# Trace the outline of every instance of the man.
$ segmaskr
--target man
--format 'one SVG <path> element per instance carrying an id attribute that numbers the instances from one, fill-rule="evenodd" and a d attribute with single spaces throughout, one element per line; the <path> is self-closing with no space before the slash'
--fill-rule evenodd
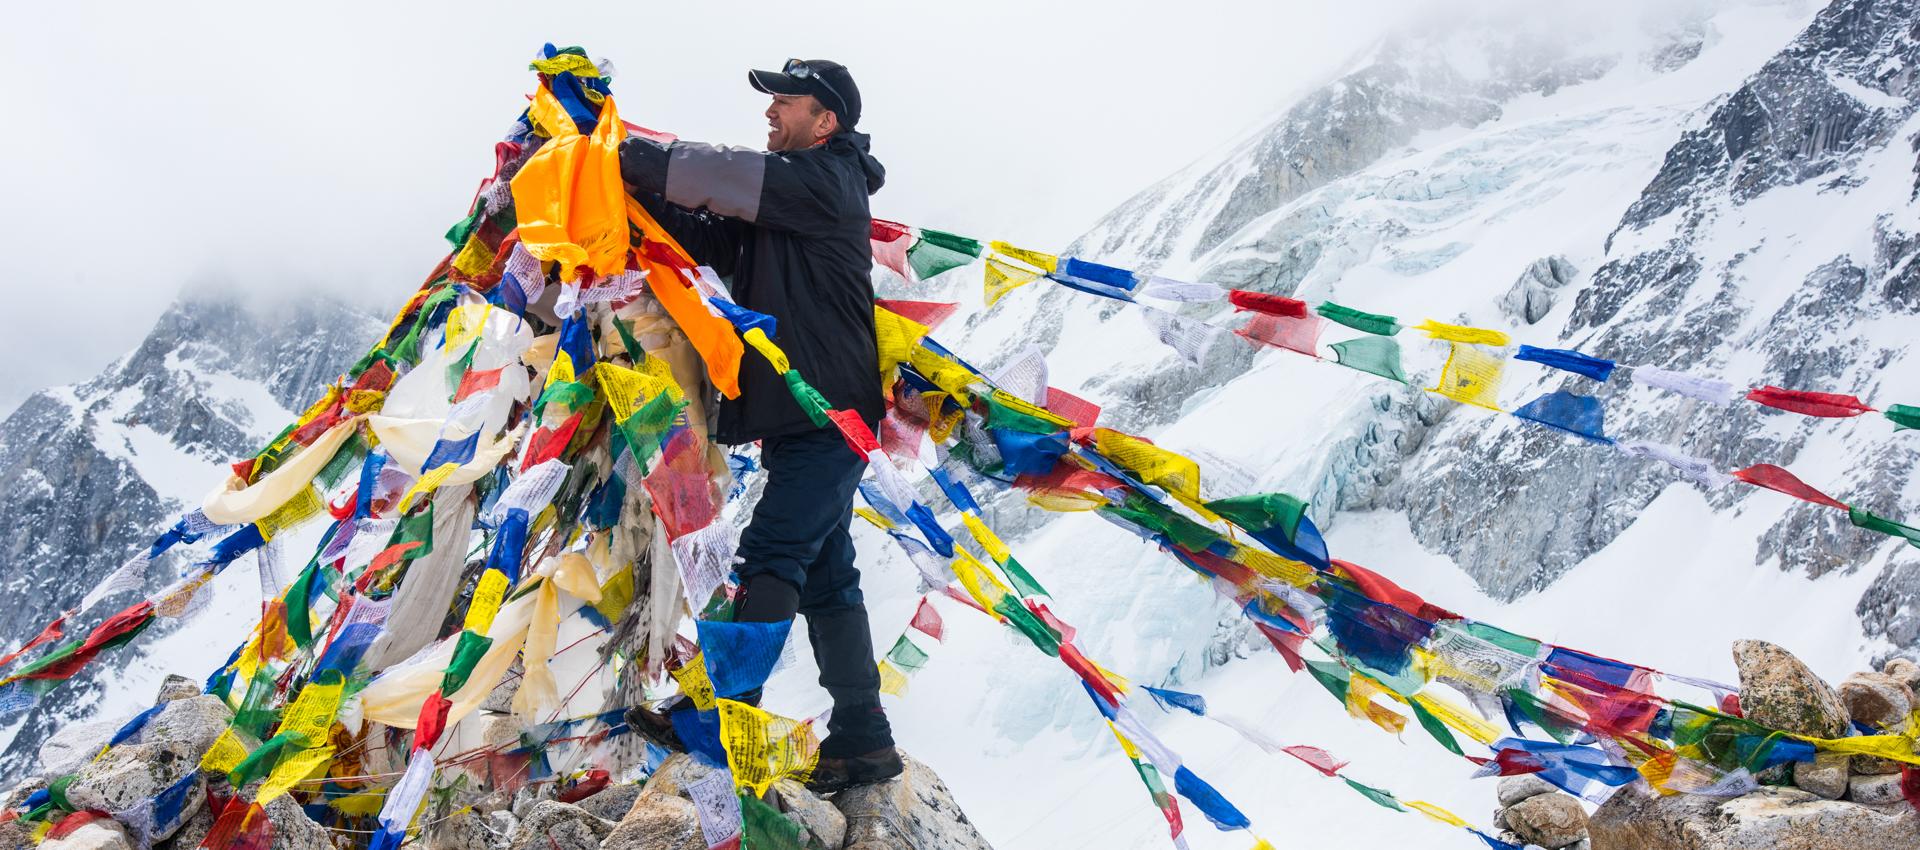
<path id="1" fill-rule="evenodd" d="M 749 84 L 774 98 L 768 108 L 768 152 L 676 141 L 667 147 L 636 136 L 621 145 L 621 172 L 637 198 L 695 258 L 731 280 L 732 295 L 741 306 L 776 317 L 778 342 L 796 370 L 836 408 L 854 410 L 872 427 L 884 413 L 872 305 L 869 195 L 881 188 L 885 170 L 868 152 L 869 138 L 853 129 L 860 118 L 861 96 L 846 68 L 825 60 L 788 60 L 782 72 L 749 71 Z M 834 706 L 810 787 L 825 793 L 891 778 L 903 771 L 878 694 L 879 678 L 849 530 L 853 497 L 865 464 L 834 430 L 815 427 L 769 364 L 749 353 L 741 365 L 741 395 L 720 404 L 715 437 L 724 444 L 760 441 L 768 480 L 739 546 L 741 592 L 734 609 L 736 622 L 776 622 L 805 614 L 821 685 L 833 696 Z M 657 712 L 635 718 L 645 728 L 658 731 L 665 723 Z"/>

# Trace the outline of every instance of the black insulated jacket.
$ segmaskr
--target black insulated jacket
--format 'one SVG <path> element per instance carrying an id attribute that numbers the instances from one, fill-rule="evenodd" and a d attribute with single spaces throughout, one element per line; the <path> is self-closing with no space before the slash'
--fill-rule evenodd
<path id="1" fill-rule="evenodd" d="M 791 364 L 835 408 L 856 410 L 870 426 L 876 426 L 884 411 L 873 316 L 869 198 L 884 182 L 884 167 L 870 155 L 867 135 L 845 130 L 810 149 L 775 153 L 681 141 L 665 146 L 637 136 L 625 140 L 620 151 L 622 175 L 640 201 L 696 260 L 727 278 L 737 304 L 777 318 L 776 342 L 787 354 Z M 721 443 L 736 444 L 815 429 L 768 362 L 749 351 L 740 366 L 741 396 L 720 404 L 714 436 Z"/>

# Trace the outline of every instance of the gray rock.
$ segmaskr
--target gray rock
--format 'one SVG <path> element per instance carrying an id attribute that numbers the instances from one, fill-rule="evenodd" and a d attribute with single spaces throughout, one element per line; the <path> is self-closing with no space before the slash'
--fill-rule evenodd
<path id="1" fill-rule="evenodd" d="M 576 805 L 593 815 L 609 821 L 617 822 L 623 818 L 641 793 L 642 785 L 636 781 L 612 785 L 591 796 L 577 802 Z"/>
<path id="2" fill-rule="evenodd" d="M 155 844 L 155 850 L 196 850 L 210 830 L 214 822 L 214 816 L 211 809 L 202 804 L 197 807 L 197 811 L 175 830 L 171 836 Z"/>
<path id="3" fill-rule="evenodd" d="M 990 846 L 974 827 L 936 774 L 924 765 L 908 756 L 905 772 L 898 778 L 882 783 L 849 789 L 833 796 L 832 802 L 847 818 L 847 847 L 882 847 L 943 848 L 947 850 L 988 850 Z"/>
<path id="4" fill-rule="evenodd" d="M 1638 781 L 1621 789 L 1594 813 L 1589 824 L 1593 850 L 1856 850 L 1913 847 L 1915 835 L 1920 835 L 1920 815 L 1909 806 L 1872 807 L 1822 799 L 1804 791 L 1782 787 L 1764 787 L 1752 793 L 1725 801 L 1689 795 L 1662 797 Z"/>
<path id="5" fill-rule="evenodd" d="M 1864 805 L 1885 805 L 1904 802 L 1900 774 L 1889 774 L 1863 775 L 1854 776 L 1849 780 L 1847 797 L 1850 801 Z"/>
<path id="6" fill-rule="evenodd" d="M 512 712 L 512 701 L 524 676 L 524 667 L 520 661 L 516 659 L 502 679 L 482 702 L 480 706 L 482 710 L 505 714 Z"/>
<path id="7" fill-rule="evenodd" d="M 1502 807 L 1494 810 L 1491 820 L 1492 825 L 1497 829 L 1504 830 L 1508 828 L 1508 824 L 1506 820 L 1505 809 Z"/>
<path id="8" fill-rule="evenodd" d="M 332 833 L 309 817 L 294 798 L 289 795 L 281 795 L 263 806 L 264 811 L 273 824 L 274 832 L 271 850 L 333 850 Z"/>
<path id="9" fill-rule="evenodd" d="M 1573 796 L 1555 793 L 1532 796 L 1506 808 L 1508 828 L 1528 842 L 1553 850 L 1564 847 L 1587 837 L 1588 816 L 1580 802 Z"/>
<path id="10" fill-rule="evenodd" d="M 39 846 L 43 850 L 133 850 L 132 843 L 125 829 L 114 820 L 100 819 L 88 823 L 59 839 L 42 842 Z"/>
<path id="11" fill-rule="evenodd" d="M 715 769 L 704 764 L 684 753 L 673 753 L 648 778 L 644 786 L 644 794 L 661 794 L 669 796 L 688 797 L 683 789 L 713 773 Z"/>
<path id="12" fill-rule="evenodd" d="M 1511 806 L 1528 798 L 1545 794 L 1558 793 L 1559 789 L 1537 776 L 1529 774 L 1500 778 L 1496 788 L 1497 799 L 1502 807 Z"/>
<path id="13" fill-rule="evenodd" d="M 506 844 L 510 850 L 596 850 L 615 828 L 614 822 L 597 817 L 575 805 L 545 799 L 533 805 L 527 815 L 522 818 Z"/>
<path id="14" fill-rule="evenodd" d="M 488 818 L 474 809 L 463 809 L 431 824 L 425 831 L 425 850 L 498 850 L 504 843 L 488 827 Z"/>
<path id="15" fill-rule="evenodd" d="M 510 810 L 517 819 L 524 820 L 531 814 L 533 808 L 541 802 L 551 800 L 556 794 L 553 783 L 527 783 L 515 792 Z"/>
<path id="16" fill-rule="evenodd" d="M 1883 673 L 1860 672 L 1848 677 L 1837 689 L 1837 694 L 1852 721 L 1878 729 L 1894 730 L 1904 726 L 1914 706 L 1914 695 L 1909 686 L 1896 677 Z"/>
<path id="17" fill-rule="evenodd" d="M 825 847 L 841 847 L 845 842 L 848 820 L 833 804 L 807 790 L 803 784 L 790 780 L 781 780 L 772 787 L 773 805 L 790 819 L 800 824 L 809 836 Z"/>
<path id="18" fill-rule="evenodd" d="M 481 711 L 478 718 L 481 740 L 486 745 L 507 745 L 517 741 L 521 724 L 510 714 L 487 711 Z"/>
<path id="19" fill-rule="evenodd" d="M 707 846 L 701 829 L 697 810 L 692 802 L 672 794 L 647 792 L 642 794 L 631 809 L 601 844 L 601 850 L 704 850 Z"/>
<path id="20" fill-rule="evenodd" d="M 44 776 L 57 777 L 77 770 L 98 755 L 127 718 L 70 724 L 62 727 L 46 737 L 38 752 L 40 771 Z"/>
<path id="21" fill-rule="evenodd" d="M 1500 305 L 1504 314 L 1527 324 L 1537 323 L 1553 308 L 1560 290 L 1577 279 L 1578 271 L 1565 257 L 1556 255 L 1534 261 L 1502 298 Z"/>
<path id="22" fill-rule="evenodd" d="M 1563 850 L 1591 850 L 1592 844 L 1591 837 L 1584 838 L 1560 849 Z"/>
<path id="23" fill-rule="evenodd" d="M 26 825 L 17 818 L 0 824 L 0 848 L 7 850 L 22 850 L 33 846 L 31 833 Z"/>
<path id="24" fill-rule="evenodd" d="M 1908 685 L 1916 694 L 1920 694 L 1920 684 L 1920 665 L 1907 658 L 1893 658 L 1884 665 L 1882 671 Z"/>
<path id="25" fill-rule="evenodd" d="M 1838 800 L 1847 792 L 1850 775 L 1850 756 L 1822 752 L 1813 762 L 1801 762 L 1793 765 L 1793 782 L 1794 786 L 1828 800 Z"/>
<path id="26" fill-rule="evenodd" d="M 145 743 L 170 742 L 183 744 L 196 754 L 204 754 L 231 722 L 232 713 L 220 698 L 210 695 L 196 695 L 170 701 L 142 730 L 140 740 Z"/>
<path id="27" fill-rule="evenodd" d="M 66 792 L 75 808 L 117 813 L 155 796 L 198 769 L 199 755 L 184 744 L 174 742 L 117 745 L 80 770 Z M 194 792 L 188 796 L 188 807 L 198 805 L 203 796 Z"/>
<path id="28" fill-rule="evenodd" d="M 1756 640 L 1739 640 L 1733 644 L 1733 656 L 1739 672 L 1741 688 L 1741 706 L 1747 719 L 1779 730 L 1825 738 L 1842 737 L 1848 730 L 1848 717 L 1836 694 L 1820 678 L 1789 652 L 1773 644 Z"/>
<path id="29" fill-rule="evenodd" d="M 156 705 L 176 700 L 200 696 L 203 692 L 201 684 L 192 679 L 176 674 L 168 674 L 161 684 L 155 700 Z"/>

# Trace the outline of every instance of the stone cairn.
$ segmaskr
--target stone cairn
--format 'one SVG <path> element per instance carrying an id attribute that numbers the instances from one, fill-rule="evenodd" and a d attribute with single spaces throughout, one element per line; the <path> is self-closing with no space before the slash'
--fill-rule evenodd
<path id="1" fill-rule="evenodd" d="M 642 781 L 615 783 L 574 802 L 560 802 L 553 783 L 529 783 L 510 794 L 497 789 L 454 811 L 440 811 L 431 806 L 421 815 L 423 850 L 706 850 L 697 809 L 685 789 L 715 771 L 685 754 L 673 754 Z M 227 706 L 182 677 L 172 676 L 161 689 L 157 703 L 165 706 L 144 728 L 137 740 L 114 746 L 104 757 L 94 758 L 119 726 L 112 722 L 72 724 L 54 735 L 42 749 L 39 774 L 0 794 L 0 805 L 16 806 L 53 779 L 73 773 L 66 797 L 81 808 L 109 812 L 125 810 L 195 773 L 202 756 L 233 718 Z M 791 779 L 778 782 L 763 799 L 799 829 L 801 846 L 818 850 L 991 850 L 938 777 L 925 765 L 908 757 L 906 773 L 896 779 L 822 798 Z M 39 846 L 41 850 L 142 850 L 141 829 L 153 850 L 194 850 L 214 825 L 201 782 L 174 824 L 143 825 L 102 818 Z M 292 796 L 281 796 L 264 807 L 275 828 L 271 850 L 343 850 L 365 844 L 365 836 L 330 830 L 309 818 Z M 32 847 L 30 836 L 18 820 L 0 824 L 0 850 Z M 396 762 L 369 767 L 396 772 L 405 766 Z M 241 799 L 252 800 L 258 785 L 239 790 Z"/>
<path id="2" fill-rule="evenodd" d="M 1920 848 L 1920 815 L 1902 798 L 1899 763 L 1875 757 L 1822 755 L 1814 762 L 1785 765 L 1760 773 L 1758 790 L 1727 799 L 1687 795 L 1662 796 L 1639 780 L 1621 789 L 1589 817 L 1579 801 L 1532 776 L 1508 777 L 1497 788 L 1501 807 L 1495 817 L 1513 843 L 1579 850 L 1846 850 Z M 1827 738 L 1848 736 L 1855 725 L 1892 732 L 1906 732 L 1920 684 L 1920 666 L 1907 659 L 1892 659 L 1881 671 L 1854 673 L 1833 689 L 1788 651 L 1764 641 L 1742 640 L 1732 646 L 1741 686 L 1740 707 L 1747 718 L 1784 731 Z"/>

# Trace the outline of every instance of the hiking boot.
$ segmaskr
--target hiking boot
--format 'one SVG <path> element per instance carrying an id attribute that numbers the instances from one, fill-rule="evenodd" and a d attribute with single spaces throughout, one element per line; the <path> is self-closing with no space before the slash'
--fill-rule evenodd
<path id="1" fill-rule="evenodd" d="M 651 706 L 637 706 L 627 710 L 623 717 L 631 729 L 656 744 L 672 752 L 686 752 L 686 748 L 674 728 L 671 715 L 678 710 L 691 709 L 691 703 L 680 694 L 655 703 Z"/>
<path id="2" fill-rule="evenodd" d="M 831 794 L 851 788 L 879 783 L 900 776 L 904 770 L 904 763 L 897 749 L 890 746 L 860 755 L 842 758 L 821 756 L 805 787 L 817 794 Z"/>

